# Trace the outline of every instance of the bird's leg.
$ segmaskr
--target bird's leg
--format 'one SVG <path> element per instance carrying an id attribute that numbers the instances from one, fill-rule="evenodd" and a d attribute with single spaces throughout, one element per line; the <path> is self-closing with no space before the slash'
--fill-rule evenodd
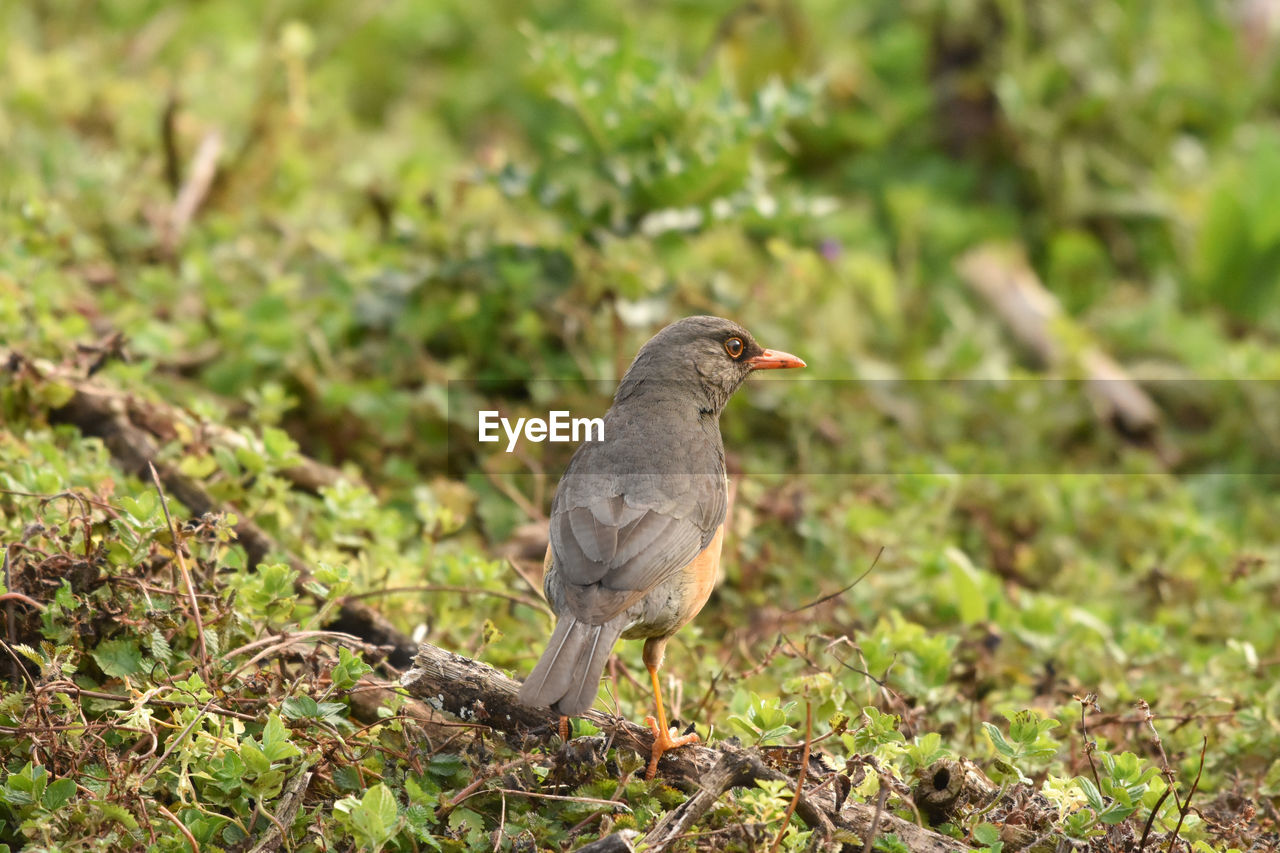
<path id="1" fill-rule="evenodd" d="M 569 724 L 569 717 L 564 715 L 559 716 L 558 729 L 558 733 L 562 742 L 567 742 L 569 738 L 569 733 L 570 729 Z"/>
<path id="2" fill-rule="evenodd" d="M 659 759 L 666 751 L 697 742 L 699 738 L 696 733 L 674 737 L 668 725 L 661 696 L 658 673 L 664 654 L 666 638 L 652 638 L 646 641 L 643 652 L 645 663 L 649 672 L 654 693 L 657 717 L 647 716 L 645 722 L 653 730 L 654 738 L 650 761 L 644 780 L 649 781 L 655 777 Z"/>

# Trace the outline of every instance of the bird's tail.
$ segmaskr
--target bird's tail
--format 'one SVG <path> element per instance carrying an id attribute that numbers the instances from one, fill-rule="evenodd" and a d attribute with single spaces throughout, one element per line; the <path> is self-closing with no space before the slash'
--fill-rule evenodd
<path id="1" fill-rule="evenodd" d="M 549 706 L 557 713 L 568 716 L 580 714 L 594 703 L 605 664 L 623 628 L 621 620 L 597 625 L 581 622 L 569 615 L 564 615 L 558 621 L 545 652 L 519 691 L 518 700 L 523 704 L 533 707 Z"/>

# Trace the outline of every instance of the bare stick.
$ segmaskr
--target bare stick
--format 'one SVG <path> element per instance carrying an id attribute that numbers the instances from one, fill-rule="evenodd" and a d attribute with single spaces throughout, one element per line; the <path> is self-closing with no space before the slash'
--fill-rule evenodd
<path id="1" fill-rule="evenodd" d="M 1138 848 L 1138 853 L 1142 853 L 1145 849 L 1148 836 L 1161 806 L 1173 791 L 1173 788 L 1167 786 L 1153 807 L 1145 824 Z"/>
<path id="2" fill-rule="evenodd" d="M 877 798 L 874 814 L 867 832 L 861 853 L 870 853 L 874 848 L 874 843 L 878 833 L 880 823 L 883 816 L 888 794 L 888 788 L 884 783 L 883 777 L 881 777 L 880 788 Z"/>
<path id="3" fill-rule="evenodd" d="M 1102 786 L 1092 755 L 1096 748 L 1096 743 L 1089 738 L 1086 723 L 1086 712 L 1091 705 L 1095 711 L 1099 711 L 1096 693 L 1089 693 L 1082 697 L 1075 697 L 1080 704 L 1081 712 L 1081 732 L 1084 739 L 1084 750 L 1092 772 L 1096 786 L 1101 790 Z"/>
<path id="4" fill-rule="evenodd" d="M 303 803 L 304 796 L 314 772 L 304 765 L 303 769 L 295 774 L 285 788 L 280 798 L 276 815 L 268 815 L 274 825 L 250 851 L 250 853 L 263 853 L 280 849 L 283 845 L 284 836 Z"/>
<path id="5" fill-rule="evenodd" d="M 174 824 L 185 837 L 187 841 L 191 846 L 193 853 L 199 853 L 200 847 L 194 836 L 186 826 L 169 810 L 162 804 L 156 803 L 156 807 L 164 816 L 168 820 Z"/>
<path id="6" fill-rule="evenodd" d="M 165 256 L 172 257 L 181 243 L 191 222 L 206 198 L 214 180 L 223 146 L 222 136 L 216 129 L 205 135 L 193 159 L 189 178 L 182 186 L 172 207 L 162 235 L 161 246 Z"/>
<path id="7" fill-rule="evenodd" d="M 1186 815 L 1189 811 L 1190 802 L 1198 787 L 1202 774 L 1207 746 L 1207 735 L 1202 741 L 1199 766 L 1197 775 L 1184 801 L 1179 804 L 1179 817 L 1167 850 L 1172 853 L 1179 836 L 1180 830 Z"/>
<path id="8" fill-rule="evenodd" d="M 1152 400 L 1129 376 L 1117 362 L 1095 345 L 1072 347 L 1063 338 L 1061 328 L 1070 322 L 1055 297 L 1046 289 L 1019 251 L 994 245 L 983 245 L 965 254 L 956 264 L 957 272 L 992 308 L 1003 321 L 1013 337 L 1051 370 L 1080 370 L 1087 381 L 1090 394 L 1100 403 L 1105 417 L 1125 436 L 1143 440 L 1153 439 L 1159 426 L 1160 412 Z"/>
<path id="9" fill-rule="evenodd" d="M 180 104 L 176 92 L 171 91 L 167 97 L 161 120 L 161 138 L 164 155 L 164 174 L 171 193 L 175 195 L 179 192 L 182 172 L 177 142 L 177 116 Z"/>
<path id="10" fill-rule="evenodd" d="M 49 412 L 50 420 L 73 424 L 86 434 L 100 437 L 119 466 L 132 475 L 146 476 L 152 460 L 159 456 L 159 435 L 167 435 L 183 418 L 176 411 L 159 403 L 145 406 L 136 396 L 116 391 L 102 383 L 73 376 L 69 372 L 0 350 L 0 363 L 18 364 L 39 376 L 52 375 L 75 390 L 70 402 Z M 217 501 L 199 482 L 163 463 L 154 466 L 168 493 L 180 501 L 195 517 L 209 513 L 234 512 L 240 517 L 234 529 L 252 565 L 283 554 L 290 568 L 299 574 L 295 586 L 300 595 L 310 596 L 307 586 L 311 578 L 310 570 L 300 559 L 286 551 L 263 530 L 232 505 Z M 399 668 L 410 664 L 416 645 L 379 613 L 362 602 L 343 599 L 336 620 L 329 627 L 357 635 L 372 645 L 393 647 L 389 662 Z M 318 467 L 302 466 L 311 473 L 325 474 Z"/>
<path id="11" fill-rule="evenodd" d="M 823 596 L 811 602 L 789 612 L 793 614 L 818 606 L 842 595 L 858 584 L 874 570 L 885 550 L 883 545 L 877 553 L 870 566 L 850 584 L 836 591 Z"/>

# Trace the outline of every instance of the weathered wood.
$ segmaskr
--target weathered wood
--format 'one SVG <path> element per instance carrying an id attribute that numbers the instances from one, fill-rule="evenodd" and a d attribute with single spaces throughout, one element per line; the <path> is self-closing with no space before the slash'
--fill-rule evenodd
<path id="1" fill-rule="evenodd" d="M 634 840 L 639 837 L 640 833 L 634 830 L 622 830 L 616 833 L 610 834 L 576 849 L 576 853 L 635 853 Z"/>
<path id="2" fill-rule="evenodd" d="M 953 821 L 965 806 L 984 807 L 995 799 L 999 792 L 999 787 L 987 777 L 973 762 L 963 758 L 957 759 L 941 759 L 922 771 L 912 791 L 912 799 L 931 824 Z"/>
<path id="3" fill-rule="evenodd" d="M 249 853 L 273 853 L 283 847 L 283 835 L 282 828 L 290 827 L 303 803 L 305 794 L 314 772 L 309 769 L 302 769 L 293 776 L 283 790 L 279 801 L 275 819 L 259 841 L 250 849 Z"/>
<path id="4" fill-rule="evenodd" d="M 766 766 L 757 752 L 726 745 L 719 748 L 721 755 L 718 761 L 700 780 L 697 788 L 689 799 L 675 809 L 666 813 L 656 826 L 645 835 L 644 842 L 647 851 L 661 853 L 677 843 L 715 804 L 722 795 L 731 789 L 752 786 L 759 780 L 782 779 L 789 781 L 783 774 Z M 803 796 L 803 818 L 812 827 L 820 831 L 823 837 L 833 837 L 835 828 L 827 814 Z"/>
<path id="5" fill-rule="evenodd" d="M 520 684 L 488 664 L 422 643 L 412 667 L 401 677 L 401 685 L 414 697 L 461 720 L 487 726 L 518 748 L 527 748 L 555 733 L 557 720 L 544 710 L 527 708 L 515 701 Z M 754 785 L 757 780 L 786 780 L 794 788 L 795 780 L 773 766 L 762 751 L 724 743 L 711 746 L 693 744 L 664 754 L 658 768 L 665 781 L 691 794 L 690 800 L 673 811 L 649 831 L 644 841 L 649 850 L 683 835 L 727 789 Z M 808 780 L 795 812 L 818 835 L 843 841 L 846 850 L 857 849 L 876 818 L 876 807 L 860 802 L 837 803 L 837 786 L 829 783 L 832 772 L 820 755 L 813 756 L 806 776 Z M 884 812 L 879 817 L 878 834 L 895 833 L 915 853 L 949 853 L 967 848 L 965 844 Z M 612 745 L 648 757 L 653 740 L 650 729 L 591 710 L 582 716 L 606 733 Z"/>
<path id="6" fill-rule="evenodd" d="M 1078 369 L 1086 381 L 1089 394 L 1100 404 L 1102 416 L 1128 438 L 1151 441 L 1160 424 L 1160 411 L 1148 395 L 1117 362 L 1095 345 L 1087 343 L 1072 347 L 1062 329 L 1069 322 L 1058 301 L 1045 287 L 1020 253 L 1005 247 L 986 245 L 970 251 L 957 261 L 956 270 L 972 289 L 986 301 L 1005 324 L 1015 339 L 1049 369 Z"/>

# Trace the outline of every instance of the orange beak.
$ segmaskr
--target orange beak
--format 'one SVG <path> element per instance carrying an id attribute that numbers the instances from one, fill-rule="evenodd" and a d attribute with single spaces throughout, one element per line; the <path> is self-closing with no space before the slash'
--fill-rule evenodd
<path id="1" fill-rule="evenodd" d="M 805 362 L 797 356 L 781 351 L 766 349 L 762 354 L 749 360 L 748 363 L 753 370 L 802 368 L 806 366 Z"/>

